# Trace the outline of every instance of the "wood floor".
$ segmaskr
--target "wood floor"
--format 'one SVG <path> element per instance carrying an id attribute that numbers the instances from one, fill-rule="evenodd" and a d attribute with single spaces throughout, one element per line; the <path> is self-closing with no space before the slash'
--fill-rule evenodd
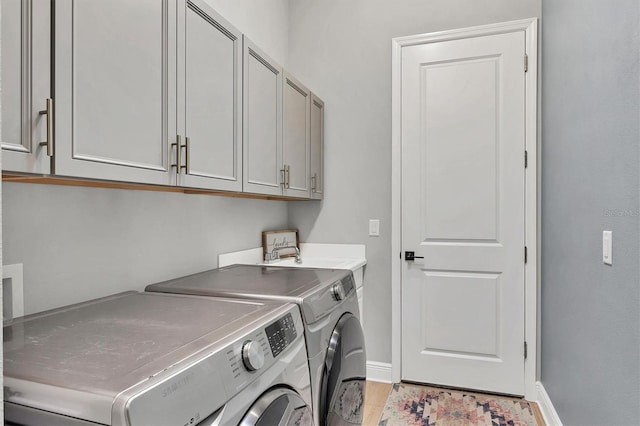
<path id="1" fill-rule="evenodd" d="M 365 399 L 364 413 L 363 426 L 372 426 L 377 425 L 383 410 L 389 394 L 392 388 L 392 384 L 371 381 L 367 381 Z"/>
<path id="2" fill-rule="evenodd" d="M 392 387 L 392 384 L 371 381 L 367 381 L 367 384 L 365 400 L 363 426 L 375 426 L 377 425 Z M 539 426 L 546 426 L 537 403 L 532 403 L 535 418 Z"/>

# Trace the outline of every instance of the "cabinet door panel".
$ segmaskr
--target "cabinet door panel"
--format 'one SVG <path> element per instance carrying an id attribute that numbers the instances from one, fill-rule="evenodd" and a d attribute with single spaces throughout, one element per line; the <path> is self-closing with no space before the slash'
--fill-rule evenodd
<path id="1" fill-rule="evenodd" d="M 266 55 L 245 37 L 244 42 L 244 110 L 243 121 L 244 125 L 243 140 L 244 172 L 244 192 L 248 192 L 273 195 L 281 195 L 282 143 L 282 68 Z"/>
<path id="2" fill-rule="evenodd" d="M 0 96 L 2 120 L 2 132 L 0 139 L 3 151 L 3 170 L 13 172 L 50 173 L 50 161 L 45 148 L 38 144 L 46 139 L 46 116 L 39 115 L 39 111 L 45 109 L 46 98 L 50 97 L 50 2 L 43 0 L 2 0 L 1 33 L 1 85 Z"/>
<path id="3" fill-rule="evenodd" d="M 311 97 L 310 132 L 310 164 L 311 186 L 311 198 L 316 199 L 322 199 L 324 194 L 324 102 L 312 93 Z"/>
<path id="4" fill-rule="evenodd" d="M 310 174 L 309 170 L 310 152 L 310 136 L 309 132 L 310 106 L 310 91 L 291 76 L 285 73 L 285 82 L 283 92 L 283 162 L 288 171 L 287 175 L 288 185 L 285 184 L 284 195 L 288 196 L 308 198 L 310 194 Z"/>
<path id="5" fill-rule="evenodd" d="M 240 191 L 242 187 L 241 173 L 242 165 L 240 149 L 241 145 L 242 55 L 241 33 L 228 23 L 203 2 L 188 2 L 186 10 L 185 30 L 178 33 L 186 35 L 185 43 L 178 44 L 185 47 L 184 59 L 185 81 L 185 135 L 189 138 L 187 171 L 180 174 L 179 185 L 205 188 Z M 180 84 L 184 81 L 179 76 Z"/>
<path id="6" fill-rule="evenodd" d="M 175 92 L 175 0 L 141 0 L 133 2 L 126 0 L 74 0 L 65 2 L 56 2 L 56 55 L 55 62 L 56 124 L 57 142 L 55 160 L 55 174 L 148 183 L 168 183 L 167 141 L 170 134 L 175 134 L 175 95 L 171 99 L 171 91 Z"/>

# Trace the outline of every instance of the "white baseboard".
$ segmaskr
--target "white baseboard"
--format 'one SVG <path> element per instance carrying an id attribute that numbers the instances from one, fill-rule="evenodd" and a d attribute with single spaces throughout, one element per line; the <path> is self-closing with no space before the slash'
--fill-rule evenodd
<path id="1" fill-rule="evenodd" d="M 388 383 L 392 383 L 392 368 L 391 364 L 372 361 L 367 361 L 366 368 L 367 380 Z"/>
<path id="2" fill-rule="evenodd" d="M 537 401 L 547 426 L 562 426 L 562 423 L 552 403 L 550 398 L 541 382 L 536 382 L 537 397 Z"/>

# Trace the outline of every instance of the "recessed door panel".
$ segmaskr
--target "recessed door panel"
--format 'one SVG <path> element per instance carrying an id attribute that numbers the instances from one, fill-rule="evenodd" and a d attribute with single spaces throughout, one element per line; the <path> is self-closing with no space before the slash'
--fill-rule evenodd
<path id="1" fill-rule="evenodd" d="M 423 130 L 422 139 L 425 182 L 425 238 L 432 240 L 457 239 L 472 240 L 496 240 L 499 184 L 497 180 L 497 164 L 499 149 L 497 100 L 499 96 L 497 84 L 499 80 L 499 58 L 492 57 L 422 65 L 420 71 L 420 87 Z M 472 215 L 454 213 L 472 211 Z"/>
<path id="2" fill-rule="evenodd" d="M 1 64 L 2 88 L 0 95 L 2 120 L 1 133 L 2 148 L 25 152 L 30 150 L 30 144 L 25 144 L 23 137 L 23 127 L 24 117 L 29 111 L 25 111 L 23 97 L 23 70 L 27 64 L 23 55 L 23 35 L 24 25 L 28 25 L 25 7 L 30 3 L 20 0 L 3 0 L 2 4 L 1 41 L 1 54 L 0 58 Z"/>
<path id="3" fill-rule="evenodd" d="M 163 72 L 164 66 L 163 43 L 163 2 L 115 0 L 106 1 L 74 0 L 73 60 L 74 157 L 95 161 L 111 162 L 157 168 L 163 168 L 163 113 L 162 108 L 164 91 Z"/>
<path id="4" fill-rule="evenodd" d="M 431 271 L 425 271 L 422 279 L 421 294 L 421 308 L 423 328 L 421 338 L 424 352 L 438 354 L 452 352 L 456 354 L 490 358 L 498 358 L 498 345 L 500 308 L 499 301 L 501 296 L 499 274 L 483 273 L 454 273 Z"/>

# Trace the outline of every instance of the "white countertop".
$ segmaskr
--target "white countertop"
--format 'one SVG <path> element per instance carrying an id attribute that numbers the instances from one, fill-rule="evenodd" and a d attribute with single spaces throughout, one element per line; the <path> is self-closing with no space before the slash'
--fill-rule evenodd
<path id="1" fill-rule="evenodd" d="M 335 244 L 301 243 L 300 248 L 302 263 L 296 263 L 293 257 L 284 258 L 278 261 L 268 264 L 274 266 L 295 267 L 349 269 L 355 271 L 363 267 L 367 263 L 365 255 L 365 246 L 353 244 Z M 222 267 L 234 264 L 266 264 L 263 259 L 263 251 L 261 247 L 218 255 L 218 266 Z"/>

